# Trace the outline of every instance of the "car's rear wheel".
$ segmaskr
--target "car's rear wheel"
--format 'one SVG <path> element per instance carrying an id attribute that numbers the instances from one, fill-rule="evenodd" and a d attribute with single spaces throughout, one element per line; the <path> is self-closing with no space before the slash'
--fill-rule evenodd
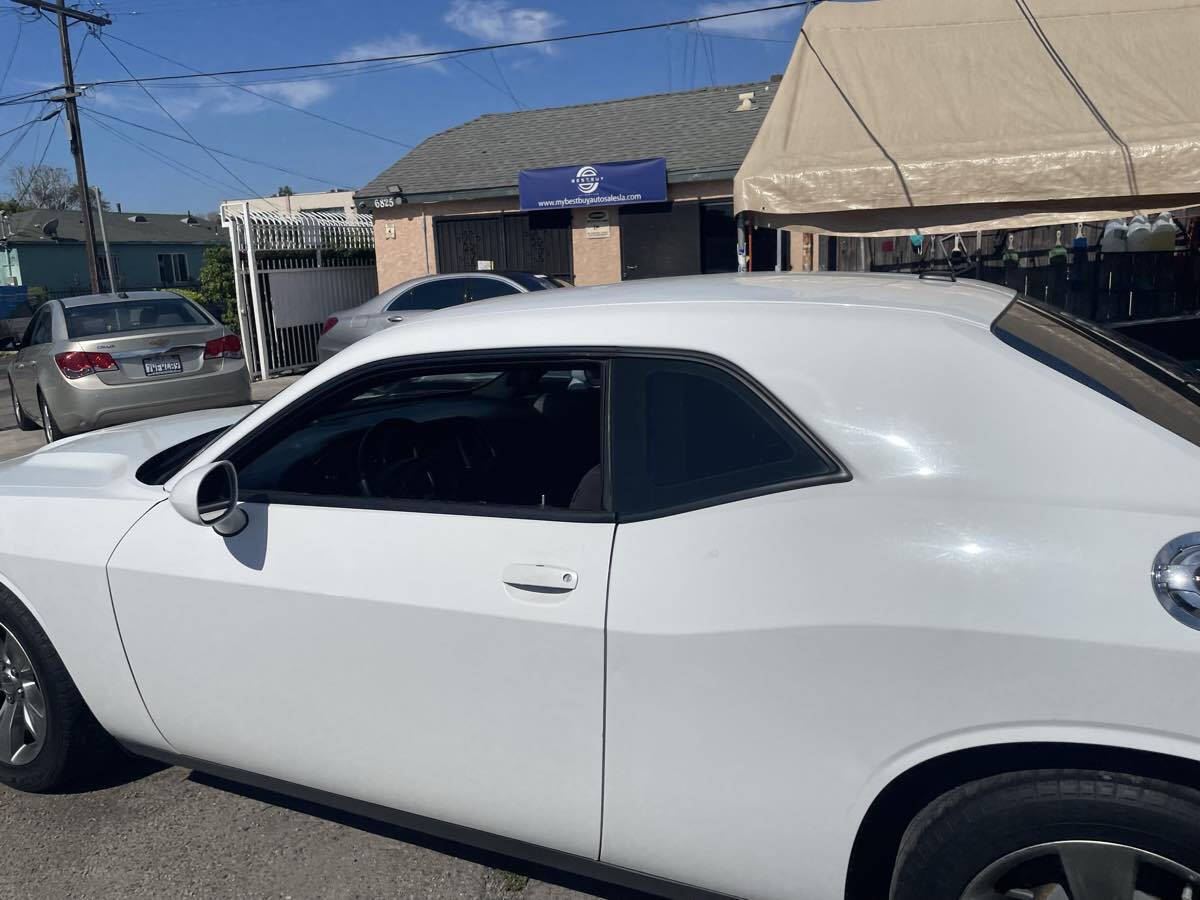
<path id="1" fill-rule="evenodd" d="M 52 443 L 60 439 L 64 436 L 57 424 L 45 398 L 39 391 L 38 396 L 43 430 L 47 444 Z"/>
<path id="2" fill-rule="evenodd" d="M 1125 774 L 1082 770 L 1054 770 L 1011 773 L 975 781 L 946 793 L 925 808 L 912 822 L 902 840 L 892 884 L 891 900 L 1151 900 L 1200 900 L 1200 792 L 1174 784 Z"/>
<path id="3" fill-rule="evenodd" d="M 20 430 L 27 431 L 37 430 L 38 426 L 26 415 L 21 405 L 10 377 L 9 381 L 10 393 L 13 411 L 17 426 Z"/>
<path id="4" fill-rule="evenodd" d="M 92 716 L 48 638 L 26 608 L 8 591 L 0 586 L 0 783 L 21 790 L 35 792 L 52 790 L 91 770 L 112 745 Z"/>

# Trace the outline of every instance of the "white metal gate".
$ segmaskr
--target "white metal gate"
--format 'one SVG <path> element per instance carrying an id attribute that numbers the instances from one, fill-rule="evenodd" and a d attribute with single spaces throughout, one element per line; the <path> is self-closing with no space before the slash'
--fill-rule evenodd
<path id="1" fill-rule="evenodd" d="M 352 219 L 342 212 L 301 212 L 287 214 L 251 209 L 246 201 L 221 204 L 222 223 L 230 235 L 240 329 L 251 370 L 261 378 L 316 365 L 319 330 L 328 317 L 367 300 L 377 293 L 373 221 L 369 215 L 361 214 Z"/>

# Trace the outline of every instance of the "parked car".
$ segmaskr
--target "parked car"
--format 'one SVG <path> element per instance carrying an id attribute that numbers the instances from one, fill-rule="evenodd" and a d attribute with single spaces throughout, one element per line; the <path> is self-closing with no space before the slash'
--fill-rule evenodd
<path id="1" fill-rule="evenodd" d="M 361 341 L 246 416 L 211 411 L 111 429 L 0 464 L 1 782 L 28 790 L 51 790 L 81 766 L 102 729 L 132 751 L 545 864 L 671 895 L 936 900 L 1011 898 L 1181 900 L 1200 890 L 1200 725 L 1190 688 L 1200 667 L 1200 400 L 1189 374 L 1101 329 L 995 286 L 897 276 L 761 274 L 644 281 L 447 310 Z M 64 521 L 87 526 L 64 542 Z"/>
<path id="2" fill-rule="evenodd" d="M 506 271 L 424 276 L 398 284 L 359 306 L 342 311 L 326 320 L 318 344 L 318 360 L 323 362 L 352 343 L 397 323 L 414 321 L 433 311 L 499 296 L 569 287 L 568 282 L 543 274 Z"/>
<path id="3" fill-rule="evenodd" d="M 26 329 L 33 314 L 33 310 L 26 299 L 0 296 L 0 350 L 10 350 L 18 343 L 19 339 Z"/>
<path id="4" fill-rule="evenodd" d="M 40 306 L 20 339 L 20 349 L 8 368 L 8 384 L 17 425 L 24 430 L 43 429 L 47 441 L 97 428 L 158 416 L 212 407 L 240 406 L 250 403 L 250 383 L 240 340 L 193 302 L 171 292 L 146 291 L 120 295 L 89 295 L 49 301 Z"/>

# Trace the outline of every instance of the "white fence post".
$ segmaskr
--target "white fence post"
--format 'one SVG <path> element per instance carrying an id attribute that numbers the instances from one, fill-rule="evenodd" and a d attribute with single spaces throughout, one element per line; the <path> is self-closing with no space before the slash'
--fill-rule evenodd
<path id="1" fill-rule="evenodd" d="M 261 380 L 266 380 L 270 371 L 270 359 L 267 340 L 267 324 L 260 291 L 255 253 L 253 231 L 251 223 L 249 202 L 244 202 L 242 212 L 247 258 L 247 267 L 249 271 L 251 296 L 252 300 L 259 357 L 259 371 Z"/>
<path id="2" fill-rule="evenodd" d="M 237 309 L 239 330 L 252 371 L 254 371 L 256 353 L 253 349 L 253 337 L 248 326 L 246 313 L 247 305 L 237 234 L 237 221 L 228 214 L 222 205 L 222 217 L 224 226 L 229 232 L 232 257 L 232 267 L 234 276 L 235 300 Z"/>

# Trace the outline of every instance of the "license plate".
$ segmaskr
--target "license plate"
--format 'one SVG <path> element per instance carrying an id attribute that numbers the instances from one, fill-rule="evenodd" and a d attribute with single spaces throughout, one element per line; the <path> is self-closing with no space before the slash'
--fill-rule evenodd
<path id="1" fill-rule="evenodd" d="M 146 376 L 153 376 L 182 373 L 183 369 L 180 356 L 172 355 L 147 357 L 143 361 Z"/>

